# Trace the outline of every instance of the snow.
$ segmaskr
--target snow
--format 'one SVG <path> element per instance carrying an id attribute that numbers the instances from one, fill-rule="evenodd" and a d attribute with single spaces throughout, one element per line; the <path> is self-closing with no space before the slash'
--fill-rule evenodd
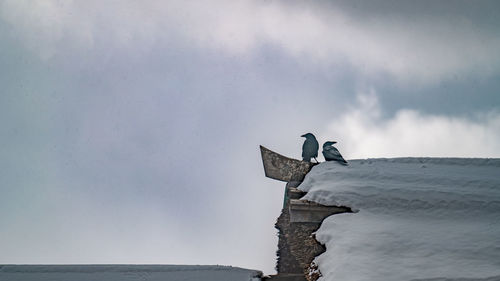
<path id="1" fill-rule="evenodd" d="M 257 281 L 262 273 L 259 271 L 226 266 L 174 265 L 4 265 L 0 265 L 0 280 L 3 281 L 125 281 L 159 281 L 172 280 L 195 281 Z"/>
<path id="2" fill-rule="evenodd" d="M 426 280 L 442 281 L 463 280 L 500 280 L 500 159 L 428 158 L 395 158 L 381 159 L 352 160 L 347 167 L 334 162 L 326 162 L 314 167 L 298 188 L 308 192 L 303 199 L 314 201 L 322 204 L 348 206 L 357 212 L 331 216 L 326 219 L 316 234 L 317 239 L 327 247 L 327 251 L 315 259 L 323 275 L 322 280 L 385 281 Z"/>

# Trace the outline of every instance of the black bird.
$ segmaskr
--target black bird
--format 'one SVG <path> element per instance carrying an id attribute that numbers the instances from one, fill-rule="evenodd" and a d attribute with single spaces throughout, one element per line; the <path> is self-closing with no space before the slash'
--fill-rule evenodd
<path id="1" fill-rule="evenodd" d="M 316 139 L 314 135 L 310 133 L 308 133 L 303 135 L 300 137 L 305 137 L 306 139 L 302 147 L 302 153 L 303 161 L 305 161 L 310 162 L 312 157 L 313 158 L 315 159 L 317 163 L 319 163 L 316 158 L 318 155 L 319 144 Z"/>
<path id="2" fill-rule="evenodd" d="M 342 156 L 338 150 L 332 145 L 338 142 L 334 141 L 328 141 L 323 144 L 323 150 L 322 152 L 324 157 L 326 161 L 335 161 L 339 162 L 343 164 L 347 164 L 347 162 Z"/>

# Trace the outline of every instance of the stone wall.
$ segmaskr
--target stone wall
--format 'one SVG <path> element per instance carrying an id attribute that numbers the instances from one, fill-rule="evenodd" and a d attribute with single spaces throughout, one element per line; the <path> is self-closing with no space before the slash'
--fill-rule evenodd
<path id="1" fill-rule="evenodd" d="M 314 236 L 315 231 L 319 228 L 323 220 L 328 216 L 339 213 L 350 212 L 350 209 L 342 206 L 326 206 L 304 200 L 299 200 L 305 193 L 297 189 L 303 179 L 313 166 L 318 164 L 298 160 L 286 157 L 264 147 L 260 146 L 262 160 L 266 177 L 282 181 L 287 182 L 283 207 L 283 209 L 275 225 L 278 230 L 278 234 L 279 238 L 277 256 L 277 263 L 276 267 L 278 274 L 269 278 L 273 280 L 294 281 L 301 281 L 305 280 L 314 281 L 318 279 L 321 275 L 317 267 L 313 262 L 314 258 L 322 253 L 326 250 L 324 246 L 317 242 Z"/>
<path id="2" fill-rule="evenodd" d="M 320 227 L 322 222 L 327 216 L 338 213 L 350 212 L 351 210 L 345 207 L 330 207 L 324 206 L 311 202 L 307 202 L 306 206 L 311 206 L 306 211 L 302 205 L 300 212 L 314 212 L 316 214 L 306 216 L 299 214 L 295 214 L 292 212 L 299 212 L 293 205 L 295 201 L 306 194 L 295 189 L 301 182 L 288 182 L 286 188 L 284 205 L 281 214 L 278 218 L 275 226 L 278 230 L 279 242 L 278 240 L 277 263 L 276 268 L 278 275 L 298 275 L 303 276 L 303 280 L 308 280 L 312 281 L 316 280 L 320 277 L 320 273 L 315 265 L 312 263 L 315 257 L 321 254 L 326 250 L 325 246 L 319 243 L 314 236 L 315 231 Z M 295 221 L 291 221 L 291 215 L 298 217 L 315 218 L 311 221 L 303 220 Z M 301 205 L 305 201 L 300 201 Z"/>

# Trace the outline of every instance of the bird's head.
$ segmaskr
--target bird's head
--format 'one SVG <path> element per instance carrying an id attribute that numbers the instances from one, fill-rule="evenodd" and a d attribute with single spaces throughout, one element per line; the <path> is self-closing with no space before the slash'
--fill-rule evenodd
<path id="1" fill-rule="evenodd" d="M 324 147 L 330 146 L 338 142 L 335 141 L 328 141 L 324 143 L 323 146 Z"/>
<path id="2" fill-rule="evenodd" d="M 301 137 L 305 137 L 306 139 L 309 138 L 315 138 L 315 136 L 311 133 L 307 133 L 303 135 L 301 135 Z"/>

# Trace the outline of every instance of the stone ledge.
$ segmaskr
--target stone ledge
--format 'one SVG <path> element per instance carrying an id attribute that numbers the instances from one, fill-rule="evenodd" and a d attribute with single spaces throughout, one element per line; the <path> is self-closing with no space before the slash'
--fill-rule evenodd
<path id="1" fill-rule="evenodd" d="M 299 199 L 303 197 L 306 193 L 296 188 L 292 187 L 288 187 L 287 190 L 288 194 L 288 198 L 291 199 Z"/>
<path id="2" fill-rule="evenodd" d="M 341 213 L 350 212 L 350 209 L 345 207 L 331 206 L 327 206 L 323 205 L 313 202 L 304 200 L 294 199 L 290 199 L 289 201 L 290 223 L 320 223 L 327 217 L 331 215 Z"/>

